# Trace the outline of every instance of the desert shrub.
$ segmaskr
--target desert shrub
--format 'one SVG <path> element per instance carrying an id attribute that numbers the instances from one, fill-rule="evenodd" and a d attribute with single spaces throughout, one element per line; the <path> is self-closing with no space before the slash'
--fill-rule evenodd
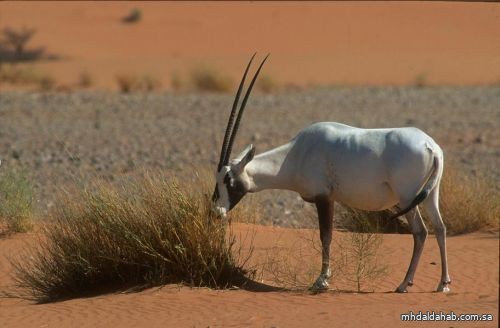
<path id="1" fill-rule="evenodd" d="M 131 74 L 122 74 L 116 76 L 116 80 L 120 91 L 124 93 L 137 92 L 149 92 L 157 90 L 161 85 L 160 80 L 153 76 L 146 74 L 142 76 Z"/>
<path id="2" fill-rule="evenodd" d="M 134 90 L 136 90 L 139 82 L 137 76 L 129 74 L 122 74 L 116 76 L 116 81 L 118 85 L 120 91 L 124 93 L 129 93 L 133 91 Z"/>
<path id="3" fill-rule="evenodd" d="M 477 231 L 482 229 L 487 230 L 494 230 L 498 231 L 500 214 L 500 197 L 495 187 L 484 178 L 475 177 L 460 171 L 460 170 L 452 164 L 446 165 L 440 187 L 440 207 L 443 220 L 447 228 L 447 234 L 454 235 Z"/>
<path id="4" fill-rule="evenodd" d="M 2 32 L 5 41 L 4 42 L 8 45 L 14 49 L 15 53 L 18 57 L 22 56 L 26 45 L 32 37 L 36 31 L 35 29 L 29 28 L 24 27 L 18 30 L 9 27 L 5 27 Z"/>
<path id="5" fill-rule="evenodd" d="M 140 9 L 136 8 L 133 8 L 128 15 L 123 18 L 122 21 L 126 23 L 136 23 L 140 21 L 142 17 L 142 13 Z"/>
<path id="6" fill-rule="evenodd" d="M 417 75 L 414 80 L 413 82 L 413 86 L 419 88 L 423 88 L 427 86 L 428 86 L 428 79 L 427 74 L 423 73 Z"/>
<path id="7" fill-rule="evenodd" d="M 334 232 L 330 261 L 330 267 L 332 275 L 331 283 L 334 288 L 343 290 L 356 291 L 365 291 L 376 284 L 388 272 L 388 268 L 378 262 L 379 249 L 384 235 L 371 232 L 372 226 L 363 227 L 360 222 L 357 229 L 364 232 Z M 298 238 L 290 244 L 285 245 L 276 235 L 276 245 L 268 250 L 259 266 L 259 275 L 261 280 L 266 279 L 272 284 L 281 288 L 294 289 L 308 289 L 318 276 L 321 266 L 321 244 L 318 230 L 302 229 L 297 231 Z"/>
<path id="8" fill-rule="evenodd" d="M 211 67 L 205 66 L 199 66 L 190 71 L 190 80 L 193 88 L 198 91 L 221 92 L 228 92 L 232 91 L 232 80 L 228 77 Z"/>
<path id="9" fill-rule="evenodd" d="M 338 236 L 334 241 L 335 250 L 338 254 L 335 260 L 334 265 L 337 273 L 334 277 L 354 287 L 354 290 L 358 292 L 365 291 L 375 285 L 378 280 L 388 274 L 388 266 L 378 263 L 378 252 L 383 240 L 383 235 L 381 234 L 370 232 L 371 227 L 367 226 L 367 232 L 359 233 L 346 233 Z"/>
<path id="10" fill-rule="evenodd" d="M 184 82 L 178 72 L 173 72 L 171 76 L 171 84 L 172 90 L 176 91 L 180 91 L 184 86 Z"/>
<path id="11" fill-rule="evenodd" d="M 264 93 L 272 93 L 277 91 L 281 88 L 280 87 L 277 81 L 273 79 L 270 75 L 265 74 L 264 73 L 256 83 L 256 89 Z"/>
<path id="12" fill-rule="evenodd" d="M 16 65 L 2 65 L 0 68 L 0 83 L 7 83 L 15 85 L 36 85 L 42 90 L 49 90 L 54 88 L 55 84 L 55 79 L 51 75 L 37 71 L 33 67 L 29 66 L 24 67 Z"/>
<path id="13" fill-rule="evenodd" d="M 77 85 L 82 88 L 86 88 L 90 87 L 93 83 L 93 79 L 89 72 L 85 71 L 79 73 Z"/>
<path id="14" fill-rule="evenodd" d="M 30 250 L 23 259 L 13 260 L 18 286 L 28 294 L 24 295 L 42 302 L 68 297 L 73 297 L 99 291 L 103 288 L 119 288 L 135 286 L 145 287 L 169 283 L 181 283 L 193 286 L 207 286 L 215 288 L 222 288 L 242 283 L 244 276 L 251 273 L 244 269 L 245 260 L 234 246 L 235 238 L 229 233 L 227 223 L 212 212 L 209 196 L 190 190 L 182 191 L 176 183 L 160 177 L 148 176 L 143 179 L 134 180 L 114 186 L 99 184 L 86 188 L 75 196 L 68 193 L 62 198 L 53 215 L 53 222 L 46 225 L 36 249 Z"/>
<path id="15" fill-rule="evenodd" d="M 0 223 L 4 226 L 4 230 L 0 232 L 3 234 L 8 233 L 25 232 L 30 231 L 33 227 L 33 187 L 31 182 L 28 177 L 27 173 L 23 170 L 9 169 L 5 171 L 0 169 Z M 1 169 L 6 169 L 1 167 Z"/>
<path id="16" fill-rule="evenodd" d="M 147 92 L 151 92 L 156 90 L 160 88 L 161 84 L 161 82 L 156 77 L 146 74 L 145 76 L 144 74 L 140 80 L 140 89 Z"/>

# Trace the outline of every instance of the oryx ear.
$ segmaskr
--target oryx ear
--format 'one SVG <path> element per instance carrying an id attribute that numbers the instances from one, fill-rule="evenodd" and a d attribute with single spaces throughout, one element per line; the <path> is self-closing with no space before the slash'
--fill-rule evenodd
<path id="1" fill-rule="evenodd" d="M 242 172 L 244 167 L 254 158 L 255 152 L 255 148 L 253 144 L 251 144 L 244 149 L 235 159 L 231 161 L 232 167 L 233 172 L 238 174 Z"/>

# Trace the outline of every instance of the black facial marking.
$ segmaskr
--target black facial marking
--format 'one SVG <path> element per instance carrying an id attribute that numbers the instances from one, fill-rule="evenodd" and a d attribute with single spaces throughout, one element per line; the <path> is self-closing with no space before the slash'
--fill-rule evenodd
<path id="1" fill-rule="evenodd" d="M 228 210 L 232 209 L 243 197 L 246 193 L 246 192 L 245 188 L 242 182 L 236 179 L 231 179 L 231 178 L 228 171 L 228 173 L 224 178 L 224 183 L 226 187 L 228 192 L 229 204 L 229 208 Z"/>

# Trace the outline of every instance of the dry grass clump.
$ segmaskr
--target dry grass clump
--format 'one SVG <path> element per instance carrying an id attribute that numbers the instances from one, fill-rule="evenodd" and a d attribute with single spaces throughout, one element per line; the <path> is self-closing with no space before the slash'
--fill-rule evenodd
<path id="1" fill-rule="evenodd" d="M 243 283 L 245 275 L 250 274 L 244 267 L 246 261 L 234 246 L 235 238 L 228 233 L 227 223 L 212 212 L 209 197 L 198 192 L 182 191 L 177 184 L 160 177 L 148 177 L 121 184 L 117 187 L 101 184 L 83 190 L 77 197 L 68 195 L 63 198 L 53 214 L 53 222 L 46 225 L 36 249 L 31 250 L 22 260 L 13 260 L 18 287 L 25 291 L 23 295 L 41 302 L 127 287 L 144 287 L 170 283 L 181 283 L 193 286 L 207 286 L 215 288 L 223 288 Z"/>
<path id="2" fill-rule="evenodd" d="M 156 90 L 160 88 L 161 84 L 160 80 L 153 76 L 146 74 L 142 76 L 137 75 L 133 74 L 122 74 L 116 76 L 116 81 L 118 85 L 119 90 L 123 93 L 138 92 L 151 92 Z"/>
<path id="3" fill-rule="evenodd" d="M 0 171 L 0 222 L 4 229 L 0 229 L 0 235 L 5 234 L 30 231 L 33 227 L 33 187 L 24 170 L 8 170 L 3 172 Z"/>
<path id="4" fill-rule="evenodd" d="M 199 66 L 190 71 L 190 79 L 193 89 L 197 91 L 222 92 L 231 92 L 233 84 L 231 78 L 221 73 L 215 69 L 211 67 L 207 66 Z"/>
<path id="5" fill-rule="evenodd" d="M 77 86 L 81 88 L 88 88 L 94 83 L 92 75 L 88 72 L 86 71 L 81 71 L 78 77 Z"/>
<path id="6" fill-rule="evenodd" d="M 53 89 L 55 85 L 55 79 L 50 75 L 45 73 L 37 72 L 34 68 L 30 66 L 26 66 L 10 65 L 5 64 L 0 66 L 0 83 L 6 83 L 14 85 L 33 85 L 38 86 L 41 90 L 45 91 Z"/>
<path id="7" fill-rule="evenodd" d="M 500 209 L 500 197 L 494 185 L 483 178 L 474 177 L 470 175 L 465 174 L 452 165 L 446 165 L 440 187 L 440 208 L 443 220 L 447 228 L 447 234 L 454 235 L 472 232 L 479 230 L 491 230 L 498 231 L 499 227 Z"/>
<path id="8" fill-rule="evenodd" d="M 276 92 L 280 90 L 280 86 L 278 82 L 273 78 L 269 75 L 265 74 L 264 73 L 256 83 L 256 89 L 260 91 L 261 92 L 268 94 Z"/>

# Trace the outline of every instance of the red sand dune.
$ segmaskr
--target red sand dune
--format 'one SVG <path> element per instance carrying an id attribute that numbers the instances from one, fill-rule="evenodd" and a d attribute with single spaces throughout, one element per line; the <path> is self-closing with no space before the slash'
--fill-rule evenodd
<path id="1" fill-rule="evenodd" d="M 54 76 L 59 83 L 74 84 L 81 71 L 88 71 L 94 78 L 96 87 L 116 89 L 115 76 L 124 73 L 151 74 L 163 80 L 163 85 L 168 87 L 172 72 L 183 73 L 201 62 L 210 64 L 237 78 L 249 55 L 255 51 L 273 53 L 265 72 L 280 81 L 297 85 L 320 84 L 402 84 L 413 83 L 420 77 L 432 84 L 474 84 L 495 83 L 500 80 L 500 7 L 495 3 L 410 2 L 298 3 L 250 2 L 228 3 L 194 3 L 72 2 L 1 2 L 0 7 L 0 28 L 27 26 L 36 28 L 37 32 L 30 44 L 31 47 L 45 46 L 49 53 L 64 56 L 63 60 L 38 63 L 38 67 Z M 136 24 L 125 24 L 120 21 L 135 6 L 142 11 L 142 20 Z"/>
<path id="2" fill-rule="evenodd" d="M 451 293 L 433 293 L 440 277 L 439 252 L 434 236 L 429 237 L 415 277 L 415 284 L 407 294 L 392 293 L 405 274 L 411 256 L 412 240 L 411 235 L 384 235 L 380 261 L 389 266 L 389 274 L 383 278 L 373 293 L 330 292 L 316 295 L 305 292 L 291 292 L 255 290 L 239 290 L 219 291 L 173 286 L 149 289 L 138 293 L 111 294 L 88 298 L 75 299 L 56 303 L 37 305 L 25 300 L 0 298 L 0 321 L 2 327 L 232 327 L 401 327 L 498 327 L 499 236 L 483 233 L 476 233 L 448 238 L 450 273 L 453 281 Z M 300 229 L 288 229 L 259 226 L 236 225 L 236 233 L 255 229 L 255 249 L 253 260 L 259 262 L 270 249 L 278 244 L 285 248 L 304 239 Z M 402 324 L 399 315 L 411 311 L 431 311 L 461 314 L 493 314 L 494 320 L 489 322 L 415 322 Z M 16 255 L 22 248 L 23 242 L 34 240 L 31 234 L 20 235 L 0 240 L 0 290 L 13 282 L 9 276 L 11 269 L 6 257 Z M 309 266 L 318 261 L 318 257 L 310 258 L 304 257 L 302 266 Z M 335 231 L 334 238 L 340 235 Z"/>

